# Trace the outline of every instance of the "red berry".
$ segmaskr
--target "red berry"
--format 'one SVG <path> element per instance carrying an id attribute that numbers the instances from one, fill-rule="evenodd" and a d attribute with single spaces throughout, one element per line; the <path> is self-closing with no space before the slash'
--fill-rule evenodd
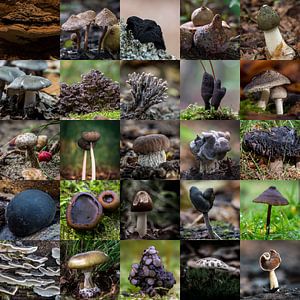
<path id="1" fill-rule="evenodd" d="M 38 154 L 38 158 L 39 162 L 45 161 L 48 162 L 52 159 L 52 153 L 47 151 L 42 151 Z"/>

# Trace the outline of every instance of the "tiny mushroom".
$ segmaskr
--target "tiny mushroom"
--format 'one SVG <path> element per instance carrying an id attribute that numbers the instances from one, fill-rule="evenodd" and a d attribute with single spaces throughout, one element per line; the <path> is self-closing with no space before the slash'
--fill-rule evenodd
<path id="1" fill-rule="evenodd" d="M 104 209 L 105 210 L 109 211 L 113 211 L 117 209 L 118 208 L 120 204 L 120 200 L 118 195 L 114 191 L 106 190 L 108 191 L 104 191 L 98 196 L 98 200 Z"/>
<path id="2" fill-rule="evenodd" d="M 77 14 L 77 16 L 78 18 L 84 21 L 85 25 L 85 31 L 84 46 L 84 50 L 87 50 L 88 48 L 88 42 L 89 30 L 91 25 L 94 21 L 96 16 L 96 12 L 92 10 L 90 10 Z"/>
<path id="3" fill-rule="evenodd" d="M 153 203 L 150 195 L 145 191 L 139 191 L 135 196 L 131 206 L 131 212 L 136 214 L 137 219 L 136 228 L 135 230 L 138 232 L 140 237 L 143 238 L 147 233 L 147 215 L 153 208 Z"/>
<path id="4" fill-rule="evenodd" d="M 84 154 L 82 168 L 82 180 L 86 180 L 86 171 L 87 155 L 87 151 L 91 150 L 90 149 L 90 143 L 85 140 L 82 138 L 81 137 L 78 141 L 78 146 L 82 149 L 84 150 Z"/>
<path id="5" fill-rule="evenodd" d="M 263 30 L 267 48 L 269 54 L 272 60 L 292 60 L 295 55 L 295 51 L 285 43 L 284 39 L 283 39 L 278 27 L 280 22 L 280 18 L 276 11 L 271 8 L 271 7 L 267 5 L 263 5 L 259 11 L 257 18 L 257 22 L 259 29 Z"/>
<path id="6" fill-rule="evenodd" d="M 201 7 L 194 10 L 191 16 L 191 19 L 195 27 L 196 26 L 202 26 L 210 23 L 212 20 L 214 16 L 213 12 L 209 8 L 205 6 L 201 6 Z"/>
<path id="7" fill-rule="evenodd" d="M 33 133 L 25 133 L 17 136 L 15 141 L 16 147 L 20 149 L 21 150 L 26 150 L 26 155 L 29 161 L 30 161 L 31 167 L 36 168 L 40 168 L 38 160 L 36 155 L 34 147 L 36 146 L 37 142 L 37 136 Z"/>
<path id="8" fill-rule="evenodd" d="M 289 204 L 288 200 L 282 196 L 280 192 L 273 186 L 271 186 L 260 195 L 252 201 L 258 203 L 268 204 L 268 209 L 266 225 L 266 237 L 268 237 L 270 230 L 270 223 L 272 206 L 284 206 Z"/>
<path id="9" fill-rule="evenodd" d="M 270 292 L 276 292 L 279 288 L 279 286 L 275 271 L 280 265 L 281 263 L 281 259 L 280 254 L 276 251 L 272 249 L 268 251 L 270 252 L 264 252 L 260 257 L 259 262 L 260 266 L 263 271 L 267 271 L 269 272 L 270 286 Z"/>
<path id="10" fill-rule="evenodd" d="M 211 208 L 212 208 L 215 197 L 215 195 L 213 189 L 211 188 L 206 189 L 203 193 L 202 193 L 197 187 L 193 186 L 190 189 L 190 199 L 193 205 L 197 210 L 203 214 L 204 219 L 208 232 L 209 238 L 212 239 L 221 239 L 213 230 L 209 220 L 208 213 Z"/>
<path id="11" fill-rule="evenodd" d="M 44 71 L 48 68 L 48 64 L 46 60 L 15 60 L 11 62 L 11 64 L 25 71 L 28 75 L 33 73 L 35 75 L 42 76 Z"/>
<path id="12" fill-rule="evenodd" d="M 96 295 L 100 293 L 100 289 L 93 283 L 92 278 L 92 272 L 94 268 L 98 265 L 106 263 L 109 259 L 108 255 L 101 251 L 88 251 L 90 252 L 81 253 L 73 256 L 69 259 L 68 264 L 68 269 L 76 269 L 81 270 L 84 274 L 84 279 L 83 288 L 79 288 L 79 293 L 82 298 L 92 298 L 96 296 Z"/>
<path id="13" fill-rule="evenodd" d="M 272 100 L 274 100 L 276 107 L 276 114 L 281 115 L 283 115 L 283 101 L 287 96 L 287 92 L 285 88 L 280 86 L 279 86 L 271 89 L 270 98 Z"/>
<path id="14" fill-rule="evenodd" d="M 264 72 L 259 74 L 252 78 L 251 82 L 245 86 L 244 91 L 246 93 L 250 93 L 261 92 L 261 96 L 259 101 L 258 102 L 258 107 L 263 108 L 261 109 L 265 110 L 268 103 L 269 98 L 270 94 L 270 89 L 276 87 L 291 83 L 289 79 L 285 76 L 273 70 L 268 70 Z"/>
<path id="15" fill-rule="evenodd" d="M 134 152 L 138 154 L 138 162 L 141 166 L 150 167 L 154 167 L 152 168 L 159 167 L 160 163 L 166 162 L 166 155 L 165 151 L 170 147 L 170 141 L 165 135 L 161 134 L 148 134 L 150 135 L 141 136 L 135 139 L 133 144 L 133 148 Z"/>

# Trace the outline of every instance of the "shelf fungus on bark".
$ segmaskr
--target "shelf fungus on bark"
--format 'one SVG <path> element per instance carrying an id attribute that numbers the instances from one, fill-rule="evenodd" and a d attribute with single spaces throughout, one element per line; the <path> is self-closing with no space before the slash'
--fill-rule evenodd
<path id="1" fill-rule="evenodd" d="M 231 150 L 230 141 L 230 132 L 225 132 L 210 130 L 212 131 L 204 132 L 199 136 L 198 134 L 194 140 L 190 142 L 190 149 L 192 153 L 199 161 L 199 173 L 209 174 L 215 171 L 218 167 L 217 162 L 225 158 L 227 152 Z"/>

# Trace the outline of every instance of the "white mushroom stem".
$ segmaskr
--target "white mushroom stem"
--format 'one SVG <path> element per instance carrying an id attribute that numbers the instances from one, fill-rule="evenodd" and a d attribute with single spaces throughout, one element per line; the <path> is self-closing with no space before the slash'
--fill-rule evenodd
<path id="1" fill-rule="evenodd" d="M 87 156 L 87 152 L 85 149 L 84 152 L 83 162 L 82 169 L 82 180 L 86 180 L 86 170 Z"/>
<path id="2" fill-rule="evenodd" d="M 83 287 L 87 289 L 95 287 L 95 286 L 92 280 L 92 268 L 87 269 L 83 270 L 84 276 L 84 285 Z"/>
<path id="3" fill-rule="evenodd" d="M 217 166 L 217 160 L 211 160 L 201 161 L 200 159 L 199 166 L 199 173 L 202 174 L 208 174 L 212 173 L 216 170 Z"/>
<path id="4" fill-rule="evenodd" d="M 92 176 L 91 180 L 96 180 L 96 166 L 94 152 L 93 147 L 93 143 L 90 143 L 90 150 L 91 160 L 92 172 Z"/>
<path id="5" fill-rule="evenodd" d="M 137 218 L 136 231 L 138 232 L 140 237 L 143 238 L 147 233 L 147 212 L 138 212 L 137 214 L 136 212 Z"/>
<path id="6" fill-rule="evenodd" d="M 273 161 L 270 161 L 269 167 L 271 172 L 271 173 L 278 174 L 282 172 L 283 170 L 283 162 L 282 158 L 279 158 Z"/>
<path id="7" fill-rule="evenodd" d="M 28 107 L 35 107 L 36 103 L 36 91 L 26 91 L 25 94 L 24 109 L 26 109 Z"/>
<path id="8" fill-rule="evenodd" d="M 283 115 L 283 99 L 275 99 L 274 102 L 275 100 L 276 109 L 276 113 L 279 115 Z"/>
<path id="9" fill-rule="evenodd" d="M 272 59 L 292 60 L 294 58 L 295 54 L 294 50 L 286 44 L 284 40 L 283 39 L 278 27 L 276 27 L 272 29 L 267 31 L 264 31 L 264 35 L 268 51 Z"/>
<path id="10" fill-rule="evenodd" d="M 166 162 L 166 155 L 165 151 L 159 151 L 155 152 L 146 154 L 139 154 L 138 159 L 138 164 L 142 166 L 149 167 L 154 167 L 152 168 L 158 167 L 161 163 Z"/>
<path id="11" fill-rule="evenodd" d="M 267 104 L 269 100 L 270 93 L 270 89 L 264 89 L 266 90 L 262 90 L 260 99 L 259 99 L 258 103 L 258 107 L 263 109 L 264 111 L 266 108 Z"/>
<path id="12" fill-rule="evenodd" d="M 211 239 L 217 239 L 221 240 L 221 239 L 213 230 L 209 220 L 208 213 L 203 213 L 205 223 L 208 231 L 209 237 Z"/>
<path id="13" fill-rule="evenodd" d="M 35 168 L 40 169 L 40 167 L 38 159 L 35 153 L 34 148 L 29 148 L 28 146 L 27 150 L 26 155 L 27 153 L 28 160 L 30 161 L 31 165 L 31 167 Z"/>
<path id="14" fill-rule="evenodd" d="M 0 80 L 0 101 L 1 101 L 4 88 L 5 88 L 5 81 Z"/>
<path id="15" fill-rule="evenodd" d="M 277 278 L 275 272 L 275 270 L 271 270 L 269 274 L 270 284 L 270 290 L 277 289 L 279 286 Z"/>

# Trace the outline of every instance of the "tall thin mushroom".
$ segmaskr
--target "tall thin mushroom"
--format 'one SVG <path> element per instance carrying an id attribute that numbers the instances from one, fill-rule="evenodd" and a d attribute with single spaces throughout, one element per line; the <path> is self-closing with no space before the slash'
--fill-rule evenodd
<path id="1" fill-rule="evenodd" d="M 92 23 L 93 23 L 96 16 L 96 12 L 92 10 L 90 10 L 77 14 L 77 17 L 83 21 L 85 25 L 85 31 L 84 46 L 84 50 L 87 50 L 88 48 L 88 42 L 89 30 Z"/>
<path id="2" fill-rule="evenodd" d="M 84 154 L 82 168 L 82 180 L 86 180 L 86 173 L 87 157 L 87 151 L 91 150 L 90 149 L 90 143 L 85 140 L 82 138 L 80 138 L 77 143 L 80 148 L 84 150 Z"/>

